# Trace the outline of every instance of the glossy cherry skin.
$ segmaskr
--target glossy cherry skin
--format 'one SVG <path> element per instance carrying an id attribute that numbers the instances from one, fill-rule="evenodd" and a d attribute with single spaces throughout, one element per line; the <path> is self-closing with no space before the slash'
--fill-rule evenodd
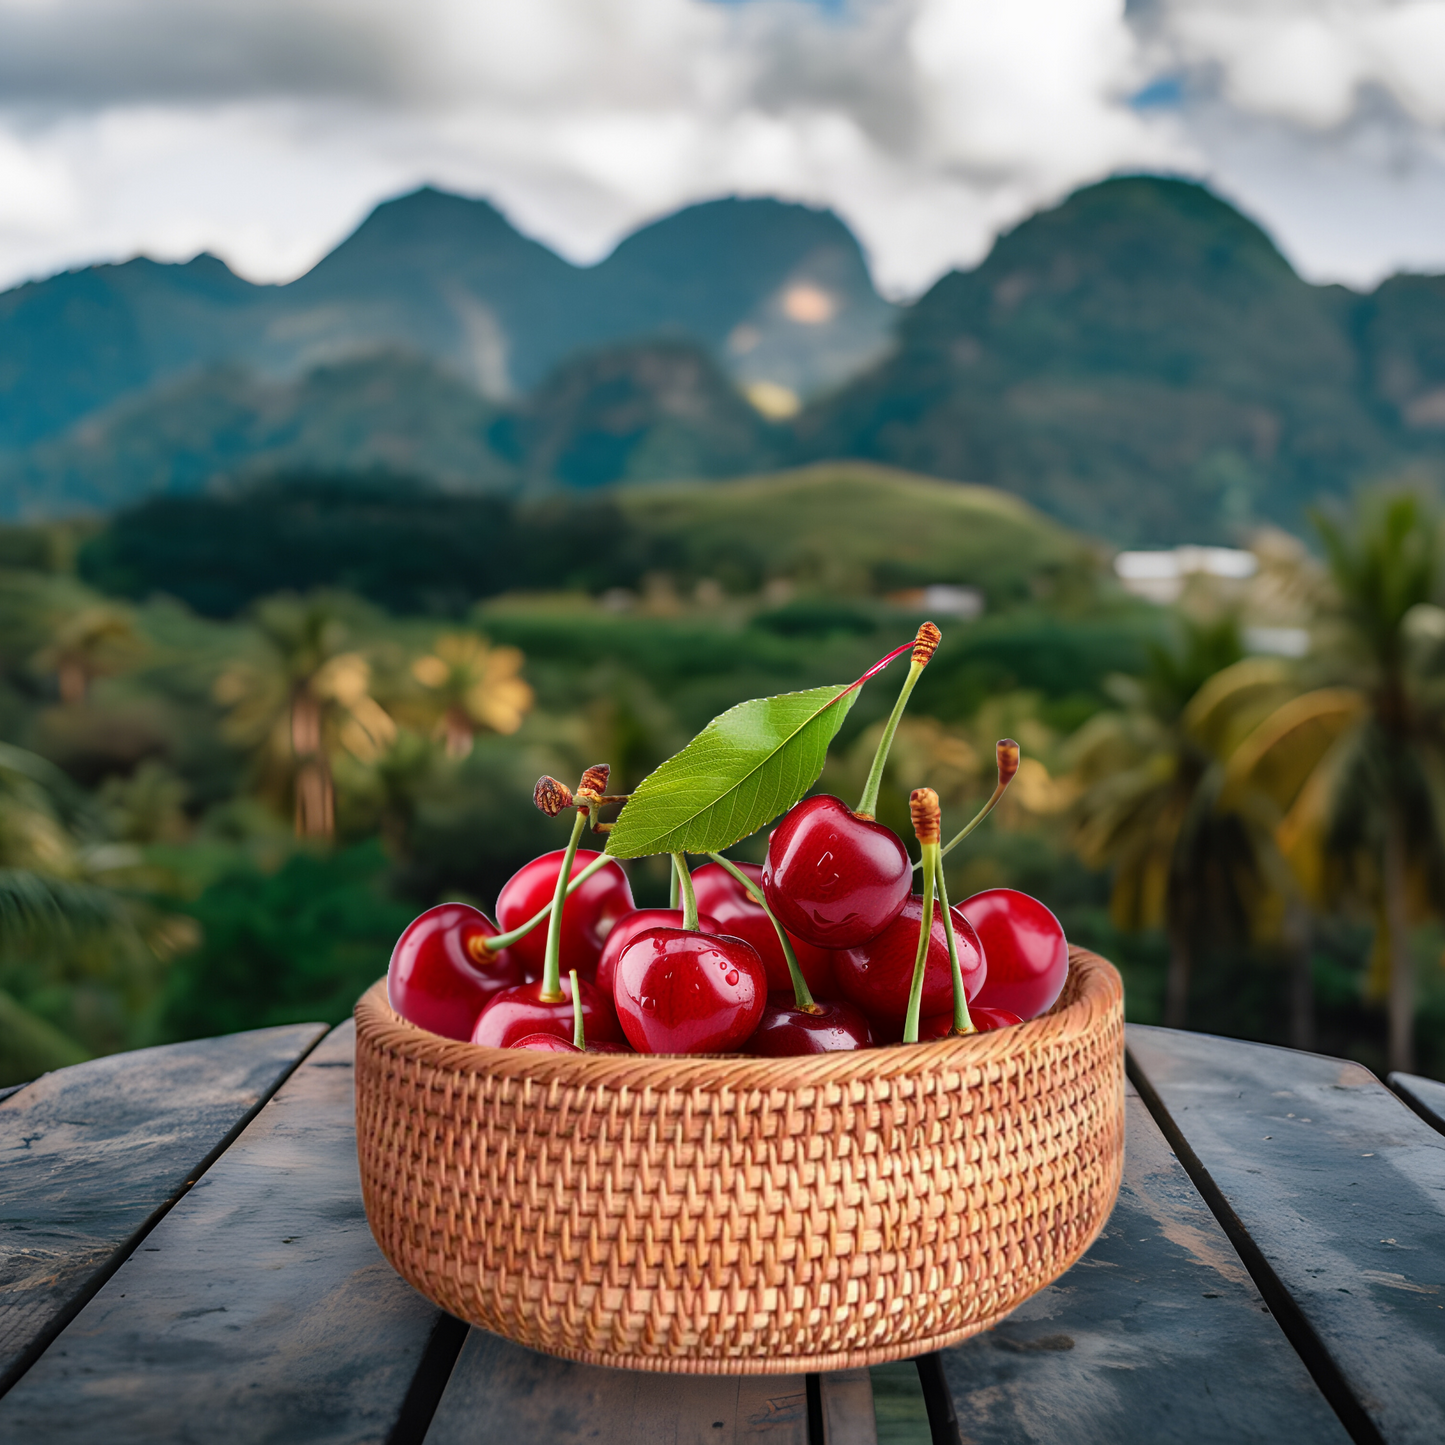
<path id="1" fill-rule="evenodd" d="M 524 982 L 523 968 L 507 949 L 489 957 L 481 946 L 485 939 L 496 936 L 499 930 L 481 911 L 462 903 L 444 903 L 424 912 L 403 931 L 394 949 L 388 969 L 388 997 L 393 1009 L 409 1022 L 451 1039 L 469 1040 L 479 1014 L 495 994 Z"/>
<path id="2" fill-rule="evenodd" d="M 589 1040 L 585 1048 L 580 1049 L 571 1041 L 551 1034 L 533 1033 L 508 1046 L 511 1048 L 543 1052 L 580 1054 L 585 1053 L 633 1053 L 625 1044 L 613 1043 L 594 1044 Z"/>
<path id="3" fill-rule="evenodd" d="M 605 939 L 618 919 L 635 909 L 630 885 L 620 866 L 614 860 L 603 867 L 567 898 L 563 912 L 561 951 L 564 971 L 575 967 L 584 980 L 591 980 Z M 533 859 L 514 874 L 503 887 L 497 899 L 497 917 L 501 931 L 509 931 L 528 921 L 552 900 L 565 850 L 556 850 Z M 542 978 L 548 925 L 545 920 L 507 950 L 519 959 L 529 980 Z M 599 856 L 596 851 L 578 849 L 569 879 Z"/>
<path id="4" fill-rule="evenodd" d="M 911 894 L 899 916 L 881 935 L 856 948 L 837 953 L 833 971 L 839 991 L 877 1024 L 877 1031 L 886 1035 L 890 1025 L 901 1025 L 906 1017 L 922 916 L 922 896 Z M 935 907 L 922 991 L 921 1017 L 953 1010 L 952 974 L 941 910 Z M 984 985 L 987 970 L 984 951 L 972 926 L 957 907 L 951 910 L 966 995 L 970 1003 Z"/>
<path id="5" fill-rule="evenodd" d="M 683 928 L 684 916 L 681 909 L 639 909 L 625 915 L 618 921 L 609 934 L 597 964 L 594 985 L 604 997 L 612 999 L 616 963 L 626 945 L 641 932 L 658 927 Z M 698 921 L 701 931 L 712 933 L 725 932 L 710 915 L 700 911 Z"/>
<path id="6" fill-rule="evenodd" d="M 1019 1025 L 1022 1021 L 1018 1015 L 1006 1010 L 971 1004 L 969 1009 L 970 1019 L 978 1033 L 982 1033 Z M 919 1042 L 948 1037 L 953 1028 L 953 1014 L 951 1011 L 920 1020 Z"/>
<path id="7" fill-rule="evenodd" d="M 508 1047 L 531 1034 L 548 1033 L 570 1042 L 574 1033 L 574 1018 L 571 1000 L 571 979 L 565 976 L 561 980 L 562 1000 L 545 1001 L 540 998 L 541 982 L 528 983 L 497 994 L 478 1017 L 470 1039 L 474 1043 L 496 1047 Z M 584 1036 L 590 1042 L 618 1042 L 622 1037 L 610 1001 L 601 997 L 590 984 L 579 980 L 582 1002 Z"/>
<path id="8" fill-rule="evenodd" d="M 1062 991 L 1068 970 L 1068 945 L 1061 925 L 1053 913 L 1038 900 L 1019 891 L 1000 888 L 978 893 L 958 906 L 977 931 L 988 959 L 988 978 L 978 996 L 981 1004 L 1010 1011 L 1023 1019 L 1035 1018 L 1050 1009 Z"/>
<path id="9" fill-rule="evenodd" d="M 509 1048 L 542 1052 L 580 1054 L 585 1052 L 569 1040 L 565 1040 L 557 1036 L 541 1033 L 532 1033 L 509 1045 Z"/>
<path id="10" fill-rule="evenodd" d="M 855 816 L 839 798 L 821 795 L 803 799 L 784 817 L 772 833 L 762 874 L 765 899 L 787 931 L 819 947 L 831 949 L 855 948 L 880 934 L 900 913 L 912 887 L 912 864 L 901 839 L 877 822 Z"/>
<path id="11" fill-rule="evenodd" d="M 654 928 L 637 935 L 620 954 L 614 977 L 614 1000 L 623 1033 L 639 1053 L 675 1054 L 733 1052 L 745 1045 L 760 1020 L 767 1000 L 766 973 L 757 953 L 742 939 L 672 928 Z"/>
<path id="12" fill-rule="evenodd" d="M 797 1008 L 790 993 L 772 995 L 765 1007 L 760 1021 L 748 1043 L 747 1052 L 756 1056 L 777 1057 L 871 1048 L 875 1041 L 867 1020 L 860 1011 L 849 1003 L 839 1000 L 817 1003 L 814 1013 Z"/>
<path id="13" fill-rule="evenodd" d="M 769 991 L 792 993 L 793 985 L 775 928 L 765 912 L 723 868 L 709 863 L 692 874 L 699 907 L 718 921 L 715 931 L 743 938 L 757 951 L 767 971 Z M 832 953 L 790 933 L 789 939 L 808 987 L 816 1000 L 833 995 Z M 757 884 L 761 881 L 762 866 L 754 864 L 736 865 Z"/>

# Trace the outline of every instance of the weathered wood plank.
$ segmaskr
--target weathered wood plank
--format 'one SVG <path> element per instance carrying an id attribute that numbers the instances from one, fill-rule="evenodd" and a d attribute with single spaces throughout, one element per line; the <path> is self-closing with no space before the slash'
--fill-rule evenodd
<path id="1" fill-rule="evenodd" d="M 1125 1174 L 1119 1200 L 1102 1236 L 1074 1269 L 1022 1306 L 997 1328 L 942 1353 L 964 1445 L 1014 1445 L 1028 1441 L 1094 1445 L 1164 1441 L 1185 1445 L 1245 1445 L 1307 1440 L 1313 1445 L 1346 1445 L 1349 1438 L 1267 1310 L 1249 1275 L 1132 1087 L 1128 1088 Z"/>
<path id="2" fill-rule="evenodd" d="M 1211 1202 L 1325 1389 L 1341 1389 L 1335 1404 L 1358 1438 L 1376 1437 L 1397 1445 L 1438 1445 L 1445 1437 L 1445 1141 L 1359 1065 L 1285 1049 L 1172 1031 L 1131 1027 L 1128 1040 L 1136 1078 L 1205 1196 Z"/>
<path id="3" fill-rule="evenodd" d="M 193 1182 L 324 1031 L 323 1025 L 303 1024 L 120 1054 L 73 1066 L 41 1077 L 0 1103 L 0 1392 L 13 1382 L 115 1268 L 138 1239 Z"/>
<path id="4" fill-rule="evenodd" d="M 1388 1075 L 1388 1083 L 1423 1119 L 1438 1131 L 1445 1133 L 1445 1083 L 1415 1075 L 1396 1072 Z"/>
<path id="5" fill-rule="evenodd" d="M 382 1442 L 395 1426 L 440 1312 L 403 1283 L 381 1256 L 369 1233 L 361 1202 L 355 1150 L 352 1080 L 354 1025 L 347 1023 L 326 1037 L 242 1134 L 0 1403 L 0 1439 L 44 1439 L 48 1445 L 168 1445 L 172 1442 Z"/>
<path id="6" fill-rule="evenodd" d="M 10 1097 L 28 1086 L 25 1082 L 0 1088 L 0 1102 L 3 1102 Z"/>
<path id="7" fill-rule="evenodd" d="M 471 1330 L 426 1436 L 426 1445 L 514 1445 L 534 1441 L 562 1445 L 745 1445 L 808 1445 L 806 1388 L 804 1376 L 705 1377 L 654 1374 L 590 1367 L 532 1352 L 484 1330 Z"/>
<path id="8" fill-rule="evenodd" d="M 876 1426 L 871 1379 L 867 1369 L 823 1373 L 819 1378 L 824 1445 L 880 1445 Z"/>

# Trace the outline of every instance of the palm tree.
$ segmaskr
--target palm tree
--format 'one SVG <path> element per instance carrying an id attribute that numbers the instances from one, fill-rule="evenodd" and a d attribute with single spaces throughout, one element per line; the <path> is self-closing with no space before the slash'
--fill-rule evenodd
<path id="1" fill-rule="evenodd" d="M 1318 686 L 1273 710 L 1243 742 L 1230 768 L 1230 794 L 1251 790 L 1275 808 L 1277 842 L 1306 895 L 1320 904 L 1351 898 L 1367 907 L 1377 924 L 1371 990 L 1388 998 L 1390 1068 L 1407 1071 L 1413 1066 L 1414 974 L 1409 949 L 1409 924 L 1441 909 L 1445 891 L 1445 614 L 1433 604 L 1442 583 L 1438 521 L 1414 495 L 1400 494 L 1362 499 L 1350 527 L 1316 517 L 1336 595 L 1323 629 Z"/>
<path id="2" fill-rule="evenodd" d="M 97 604 L 80 608 L 57 626 L 51 641 L 35 658 L 36 665 L 45 671 L 55 673 L 62 703 L 75 704 L 84 702 L 93 679 L 122 669 L 142 647 L 131 612 L 112 604 Z"/>
<path id="3" fill-rule="evenodd" d="M 303 599 L 288 597 L 268 599 L 257 607 L 254 618 L 262 645 L 259 656 L 230 666 L 215 682 L 214 697 L 228 709 L 228 731 L 233 739 L 258 751 L 263 788 L 276 793 L 291 791 L 297 836 L 331 837 L 335 829 L 335 791 L 331 757 L 342 747 L 363 762 L 373 762 L 395 741 L 396 723 L 371 695 L 371 665 L 360 651 L 344 650 L 349 633 L 338 600 L 321 593 Z"/>
<path id="4" fill-rule="evenodd" d="M 1250 821 L 1233 810 L 1219 808 L 1225 761 L 1246 724 L 1286 686 L 1278 663 L 1242 659 L 1238 630 L 1232 618 L 1210 623 L 1187 622 L 1182 649 L 1153 648 L 1146 676 L 1109 680 L 1119 707 L 1091 718 L 1071 741 L 1078 851 L 1088 864 L 1114 867 L 1111 908 L 1116 924 L 1131 929 L 1164 925 L 1170 946 L 1163 1021 L 1171 1027 L 1184 1027 L 1196 941 L 1205 936 L 1236 936 L 1247 929 L 1266 886 Z"/>
<path id="5" fill-rule="evenodd" d="M 503 735 L 516 732 L 533 701 L 532 688 L 519 676 L 524 655 L 515 647 L 491 647 L 486 638 L 471 632 L 445 634 L 438 638 L 431 653 L 415 659 L 410 672 L 424 690 L 421 711 L 433 719 L 434 734 L 443 741 L 448 757 L 462 759 L 471 753 L 476 731 L 483 726 Z"/>

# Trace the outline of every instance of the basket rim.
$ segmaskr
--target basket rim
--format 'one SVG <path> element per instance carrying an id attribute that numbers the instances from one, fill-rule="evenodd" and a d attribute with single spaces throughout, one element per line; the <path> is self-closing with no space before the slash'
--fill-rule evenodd
<path id="1" fill-rule="evenodd" d="M 1122 994 L 1122 980 L 1113 965 L 1091 951 L 1071 946 L 1069 978 L 1061 999 L 1048 1013 L 1013 1027 L 960 1038 L 947 1038 L 906 1047 L 885 1047 L 802 1056 L 758 1057 L 744 1055 L 556 1054 L 495 1047 L 445 1038 L 404 1019 L 389 1004 L 384 977 L 365 991 L 355 1008 L 356 1024 L 372 1046 L 448 1071 L 560 1085 L 674 1088 L 718 1086 L 757 1088 L 836 1084 L 865 1079 L 907 1078 L 939 1068 L 1000 1065 L 1011 1059 L 1092 1031 L 1109 1018 Z"/>

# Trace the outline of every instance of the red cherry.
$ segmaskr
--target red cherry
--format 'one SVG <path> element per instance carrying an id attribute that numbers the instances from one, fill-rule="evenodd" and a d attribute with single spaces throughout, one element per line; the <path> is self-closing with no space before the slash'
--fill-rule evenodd
<path id="1" fill-rule="evenodd" d="M 1068 971 L 1068 946 L 1061 925 L 1053 913 L 1037 899 L 1016 890 L 1000 888 L 983 891 L 957 906 L 978 932 L 988 960 L 988 978 L 978 997 L 981 1004 L 1014 1012 L 1024 1019 L 1035 1018 L 1048 1010 L 1061 994 Z"/>
<path id="2" fill-rule="evenodd" d="M 561 954 L 564 969 L 576 968 L 583 980 L 591 980 L 605 939 L 617 921 L 635 908 L 629 883 L 620 866 L 612 860 L 567 897 L 561 922 Z M 497 899 L 497 916 L 501 931 L 509 931 L 526 922 L 552 901 L 565 850 L 555 850 L 527 862 L 503 887 Z M 508 948 L 521 962 L 529 980 L 541 978 L 548 930 L 545 921 Z M 595 851 L 578 849 L 569 876 L 569 880 L 600 855 Z"/>
<path id="3" fill-rule="evenodd" d="M 452 1039 L 469 1039 L 479 1014 L 495 994 L 524 982 L 522 966 L 508 949 L 489 955 L 484 942 L 500 930 L 478 909 L 463 903 L 444 903 L 424 912 L 403 931 L 392 953 L 388 971 L 388 998 L 396 1012 L 413 1024 Z"/>
<path id="4" fill-rule="evenodd" d="M 624 948 L 640 933 L 648 929 L 659 927 L 682 928 L 685 919 L 681 909 L 640 909 L 627 914 L 618 921 L 609 934 L 597 964 L 594 985 L 600 994 L 609 999 L 613 997 L 616 962 Z M 699 911 L 699 927 L 703 932 L 718 933 L 725 932 L 711 915 L 704 911 Z"/>
<path id="5" fill-rule="evenodd" d="M 864 1011 L 886 1033 L 888 1024 L 901 1025 L 906 1017 L 922 917 L 922 896 L 911 894 L 898 918 L 875 938 L 856 948 L 835 954 L 834 977 L 841 994 Z M 935 908 L 922 988 L 921 1015 L 926 1017 L 947 1010 L 951 1014 L 953 1003 L 952 975 L 941 909 Z M 982 946 L 974 930 L 958 908 L 951 909 L 966 997 L 971 1001 L 983 987 L 987 970 Z"/>
<path id="6" fill-rule="evenodd" d="M 856 947 L 881 933 L 899 914 L 911 890 L 912 864 L 902 841 L 884 826 L 852 813 L 842 801 L 826 794 L 803 799 L 782 820 L 771 835 L 762 880 L 766 900 L 786 930 L 821 948 L 838 949 Z"/>
<path id="7" fill-rule="evenodd" d="M 543 1052 L 564 1053 L 595 1053 L 628 1054 L 634 1053 L 626 1044 L 609 1042 L 594 1043 L 588 1041 L 585 1048 L 579 1050 L 574 1043 L 551 1034 L 533 1033 L 507 1047 Z"/>
<path id="8" fill-rule="evenodd" d="M 867 1020 L 860 1011 L 842 1000 L 818 1003 L 813 1013 L 797 1008 L 789 991 L 769 998 L 761 1019 L 748 1044 L 747 1052 L 756 1056 L 779 1057 L 849 1050 L 872 1047 L 875 1041 Z"/>
<path id="9" fill-rule="evenodd" d="M 977 1032 L 982 1033 L 1017 1025 L 1022 1022 L 1019 1016 L 1007 1010 L 971 1005 L 969 1009 L 970 1018 Z M 953 1026 L 953 1012 L 948 1012 L 920 1020 L 919 1042 L 950 1036 Z"/>
<path id="10" fill-rule="evenodd" d="M 553 1035 L 541 1033 L 533 1033 L 509 1045 L 509 1048 L 542 1052 L 580 1054 L 586 1051 L 577 1047 L 572 1042 Z"/>
<path id="11" fill-rule="evenodd" d="M 719 924 L 713 931 L 743 938 L 756 949 L 767 971 L 769 991 L 792 993 L 792 981 L 775 928 L 765 912 L 730 874 L 716 864 L 708 864 L 691 874 L 700 909 L 710 914 Z M 804 977 L 815 1000 L 833 993 L 832 950 L 818 947 L 789 932 L 789 939 Z M 735 865 L 755 883 L 761 883 L 762 866 L 742 863 Z"/>
<path id="12" fill-rule="evenodd" d="M 497 1047 L 508 1047 L 531 1034 L 548 1033 L 570 1042 L 574 1032 L 574 1017 L 571 999 L 571 980 L 565 976 L 560 981 L 563 998 L 553 1002 L 540 999 L 541 982 L 533 982 L 509 989 L 496 995 L 477 1018 L 471 1037 L 473 1043 Z M 584 1036 L 589 1042 L 617 1042 L 621 1036 L 612 1006 L 587 982 L 579 982 L 582 1001 Z"/>
<path id="13" fill-rule="evenodd" d="M 623 1033 L 638 1052 L 681 1054 L 735 1051 L 742 1046 L 756 1028 L 766 1002 L 766 973 L 756 951 L 742 939 L 674 928 L 654 928 L 637 935 L 620 954 L 614 977 L 614 999 Z"/>

